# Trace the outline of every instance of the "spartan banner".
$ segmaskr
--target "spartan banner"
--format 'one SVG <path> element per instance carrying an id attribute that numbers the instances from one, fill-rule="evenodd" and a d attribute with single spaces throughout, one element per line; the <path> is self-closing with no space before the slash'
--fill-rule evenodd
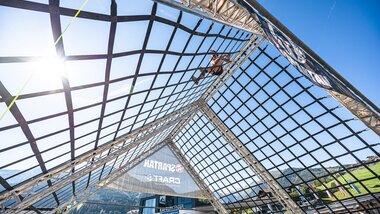
<path id="1" fill-rule="evenodd" d="M 108 187 L 120 190 L 125 190 L 134 192 L 149 193 L 163 195 L 197 198 L 203 198 L 202 192 L 192 178 L 169 148 L 165 146 L 128 171 L 121 177 L 116 180 L 111 184 Z"/>
<path id="2" fill-rule="evenodd" d="M 325 89 L 331 90 L 361 102 L 357 97 L 353 94 L 338 80 L 333 76 L 323 67 L 310 56 L 275 26 L 264 18 L 257 14 L 262 28 L 268 39 L 271 43 L 275 45 L 282 55 L 306 77 L 314 84 L 321 87 Z"/>

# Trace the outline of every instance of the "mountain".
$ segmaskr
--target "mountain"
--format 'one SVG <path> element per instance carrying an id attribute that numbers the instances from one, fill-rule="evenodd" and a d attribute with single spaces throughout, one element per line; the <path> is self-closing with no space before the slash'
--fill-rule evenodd
<path id="1" fill-rule="evenodd" d="M 126 213 L 131 210 L 135 210 L 139 208 L 134 206 L 139 206 L 140 200 L 141 198 L 150 196 L 150 194 L 131 192 L 122 191 L 108 188 L 105 188 L 101 190 L 82 205 L 78 205 L 77 209 L 71 211 L 70 213 L 73 214 L 109 213 Z"/>
<path id="2" fill-rule="evenodd" d="M 326 170 L 322 168 L 311 168 L 307 169 L 301 168 L 288 168 L 284 170 L 282 170 L 282 173 L 276 170 L 271 171 L 271 173 L 278 181 L 280 185 L 284 187 L 288 187 L 292 185 L 293 184 L 297 184 L 304 183 L 304 181 L 312 181 L 316 179 L 316 177 L 321 177 L 325 176 L 329 173 L 328 172 L 332 173 L 338 171 L 340 167 L 330 167 Z"/>
<path id="3" fill-rule="evenodd" d="M 269 171 L 275 179 L 276 178 L 280 185 L 284 187 L 288 187 L 294 184 L 299 184 L 304 182 L 302 181 L 313 181 L 317 177 L 321 177 L 327 175 L 329 170 L 330 173 L 338 171 L 340 167 L 330 167 L 326 170 L 322 168 L 311 168 L 307 169 L 301 168 L 288 168 L 281 171 L 275 170 Z M 218 192 L 222 199 L 224 203 L 231 203 L 245 199 L 250 198 L 255 198 L 258 193 L 261 189 L 267 189 L 268 187 L 264 184 L 257 185 L 255 182 L 245 187 L 229 193 L 223 192 Z M 251 186 L 251 189 L 244 191 L 241 189 L 246 189 Z"/>

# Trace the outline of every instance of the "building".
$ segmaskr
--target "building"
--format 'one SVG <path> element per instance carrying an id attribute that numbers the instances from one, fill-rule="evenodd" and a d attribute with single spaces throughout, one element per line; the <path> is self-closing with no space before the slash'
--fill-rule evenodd
<path id="1" fill-rule="evenodd" d="M 139 210 L 139 214 L 148 214 L 161 213 L 165 214 L 186 213 L 192 213 L 196 214 L 197 213 L 201 214 L 210 213 L 215 213 L 209 203 L 205 200 L 196 199 L 192 198 L 188 198 L 173 196 L 167 196 L 156 195 L 140 199 L 140 204 L 141 208 Z M 211 207 L 211 211 L 197 211 L 194 209 L 205 206 Z"/>

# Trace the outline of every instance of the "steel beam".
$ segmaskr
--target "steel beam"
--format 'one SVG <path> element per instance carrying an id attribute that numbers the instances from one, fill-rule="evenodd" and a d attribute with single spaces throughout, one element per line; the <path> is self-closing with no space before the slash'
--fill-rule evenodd
<path id="1" fill-rule="evenodd" d="M 176 124 L 197 110 L 199 102 L 196 101 L 160 119 L 155 121 L 150 124 L 139 129 L 111 143 L 100 146 L 95 150 L 87 153 L 79 157 L 75 160 L 60 166 L 55 169 L 28 182 L 22 185 L 4 193 L 0 197 L 0 204 L 2 204 L 13 197 L 31 192 L 27 197 L 13 208 L 11 208 L 11 212 L 20 211 L 25 208 L 47 196 L 49 194 L 63 187 L 73 181 L 102 166 L 102 165 L 127 152 L 146 140 L 160 133 L 166 129 Z M 54 183 L 54 185 L 38 193 L 34 193 L 31 190 L 46 180 L 54 178 L 61 178 L 64 177 L 64 179 L 57 179 Z M 126 145 L 122 145 L 128 140 L 133 140 L 132 142 Z M 100 156 L 104 153 L 110 151 L 111 151 L 109 155 L 105 156 Z M 78 167 L 74 173 L 72 169 L 78 166 Z"/>
<path id="2" fill-rule="evenodd" d="M 277 199 L 281 203 L 290 211 L 294 213 L 304 213 L 294 201 L 290 198 L 288 193 L 280 186 L 276 180 L 266 169 L 252 154 L 229 129 L 219 118 L 214 112 L 207 104 L 208 103 L 204 102 L 200 104 L 200 110 L 213 124 L 222 134 L 225 138 L 231 147 L 238 153 L 242 160 L 244 160 L 250 168 L 261 180 L 265 184 L 271 189 L 273 194 Z"/>
<path id="3" fill-rule="evenodd" d="M 167 144 L 172 152 L 173 152 L 180 162 L 191 176 L 202 192 L 202 193 L 206 199 L 207 198 L 209 201 L 219 214 L 227 214 L 228 212 L 220 202 L 218 198 L 213 194 L 213 192 L 202 179 L 194 169 L 191 165 L 189 161 L 183 156 L 181 152 L 171 139 L 167 141 L 168 142 Z"/>
<path id="4" fill-rule="evenodd" d="M 179 1 L 171 0 L 153 0 L 156 2 L 164 4 L 169 6 L 198 16 L 204 18 L 208 19 L 239 29 L 258 35 L 264 35 L 259 25 L 256 20 L 245 8 L 238 4 L 232 1 L 226 0 L 183 0 Z"/>
<path id="5" fill-rule="evenodd" d="M 159 143 L 155 145 L 146 152 L 138 156 L 132 160 L 124 164 L 124 165 L 100 180 L 93 184 L 83 191 L 79 193 L 74 197 L 73 197 L 67 202 L 54 209 L 51 213 L 64 212 L 66 213 L 75 208 L 82 202 L 86 200 L 103 188 L 107 186 L 123 175 L 128 171 L 147 158 L 166 145 L 167 145 L 167 140 L 164 140 Z"/>

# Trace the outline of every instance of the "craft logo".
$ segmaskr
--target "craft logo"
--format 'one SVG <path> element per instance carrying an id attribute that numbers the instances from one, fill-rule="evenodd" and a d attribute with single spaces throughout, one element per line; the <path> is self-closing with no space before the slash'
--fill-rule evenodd
<path id="1" fill-rule="evenodd" d="M 146 178 L 149 182 L 153 182 L 169 184 L 179 184 L 177 185 L 181 184 L 181 182 L 180 178 L 176 177 L 170 177 L 158 175 L 147 175 Z"/>
<path id="2" fill-rule="evenodd" d="M 144 162 L 144 166 L 145 168 L 149 168 L 163 171 L 172 172 L 182 173 L 184 170 L 182 165 L 180 164 L 175 164 L 165 163 L 163 162 L 146 159 Z"/>

